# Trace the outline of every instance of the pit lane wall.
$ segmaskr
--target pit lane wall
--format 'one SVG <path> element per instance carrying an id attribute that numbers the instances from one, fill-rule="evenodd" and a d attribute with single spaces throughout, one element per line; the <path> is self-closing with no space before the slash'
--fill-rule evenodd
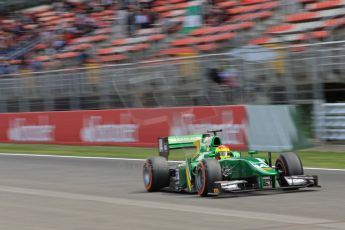
<path id="1" fill-rule="evenodd" d="M 230 145 L 232 149 L 237 150 L 253 149 L 278 151 L 280 147 L 284 150 L 293 149 L 296 138 L 296 125 L 291 114 L 289 106 L 274 107 L 237 105 L 235 106 L 215 106 L 193 107 L 158 108 L 121 109 L 86 111 L 36 112 L 24 113 L 8 113 L 0 114 L 0 142 L 7 143 L 36 143 L 59 144 L 94 145 L 134 146 L 149 147 L 157 146 L 157 137 L 173 135 L 181 135 L 202 133 L 210 129 L 222 129 L 221 137 L 224 143 Z"/>

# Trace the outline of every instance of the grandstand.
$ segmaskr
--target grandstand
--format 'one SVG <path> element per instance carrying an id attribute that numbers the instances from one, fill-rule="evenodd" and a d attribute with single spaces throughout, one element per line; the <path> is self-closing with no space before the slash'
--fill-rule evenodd
<path id="1" fill-rule="evenodd" d="M 163 0 L 144 1 L 69 0 L 38 2 L 38 6 L 23 9 L 17 8 L 1 18 L 0 43 L 0 112 L 112 108 L 252 103 L 257 104 L 312 104 L 315 99 L 335 102 L 344 100 L 345 84 L 344 50 L 345 0 L 295 0 L 291 1 L 271 0 L 215 0 L 211 1 Z M 229 55 L 229 51 L 250 45 L 254 47 L 260 46 L 273 53 L 275 58 L 269 60 L 252 61 Z M 19 5 L 9 0 L 6 4 Z"/>

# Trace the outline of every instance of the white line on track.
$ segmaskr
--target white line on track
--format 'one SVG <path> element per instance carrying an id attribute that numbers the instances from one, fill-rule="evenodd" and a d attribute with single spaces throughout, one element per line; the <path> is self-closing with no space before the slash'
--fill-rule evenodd
<path id="1" fill-rule="evenodd" d="M 53 155 L 35 154 L 15 153 L 0 153 L 0 157 L 1 155 L 6 156 L 14 156 L 33 157 L 41 157 L 60 158 L 65 158 L 84 159 L 92 159 L 109 160 L 113 160 L 132 161 L 143 161 L 146 159 L 130 158 L 120 158 L 100 157 L 91 157 L 77 156 L 73 156 Z M 331 171 L 336 171 L 345 172 L 345 169 L 322 168 L 309 167 L 304 167 L 304 169 L 311 170 Z M 179 163 L 183 161 L 181 161 L 168 161 L 174 163 Z"/>

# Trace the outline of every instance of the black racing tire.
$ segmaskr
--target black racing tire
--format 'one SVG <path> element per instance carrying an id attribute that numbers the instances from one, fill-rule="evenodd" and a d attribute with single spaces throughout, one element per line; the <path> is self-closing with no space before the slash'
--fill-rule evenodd
<path id="1" fill-rule="evenodd" d="M 276 170 L 280 171 L 280 176 L 278 177 L 288 176 L 303 175 L 304 173 L 303 166 L 301 161 L 298 155 L 292 152 L 281 153 L 280 155 L 277 159 L 275 165 Z M 288 185 L 285 180 L 281 179 L 283 178 L 278 178 L 278 180 L 281 186 L 288 186 Z"/>
<path id="2" fill-rule="evenodd" d="M 210 193 L 215 181 L 221 181 L 222 179 L 221 169 L 220 165 L 218 161 L 214 159 L 202 159 L 198 164 L 196 169 L 195 184 L 196 189 L 197 193 L 201 196 L 207 196 L 209 192 Z"/>
<path id="3" fill-rule="evenodd" d="M 163 157 L 149 157 L 151 158 L 147 158 L 144 164 L 143 169 L 143 177 L 144 185 L 147 191 L 149 192 L 153 192 L 158 191 L 163 188 L 169 186 L 170 182 L 169 173 L 169 168 L 168 161 Z"/>

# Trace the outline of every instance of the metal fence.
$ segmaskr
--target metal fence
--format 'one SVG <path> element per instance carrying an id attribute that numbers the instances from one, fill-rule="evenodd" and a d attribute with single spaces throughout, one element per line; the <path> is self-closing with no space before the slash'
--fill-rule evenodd
<path id="1" fill-rule="evenodd" d="M 305 46 L 272 47 L 276 55 L 275 60 L 250 62 L 240 58 L 235 58 L 226 53 L 171 59 L 153 62 L 140 62 L 128 64 L 101 66 L 94 67 L 0 76 L 0 112 L 65 110 L 140 107 L 237 104 L 312 104 L 314 100 L 326 101 L 329 93 L 334 102 L 345 99 L 345 41 L 318 43 Z M 303 51 L 293 52 L 297 49 L 304 49 Z"/>

